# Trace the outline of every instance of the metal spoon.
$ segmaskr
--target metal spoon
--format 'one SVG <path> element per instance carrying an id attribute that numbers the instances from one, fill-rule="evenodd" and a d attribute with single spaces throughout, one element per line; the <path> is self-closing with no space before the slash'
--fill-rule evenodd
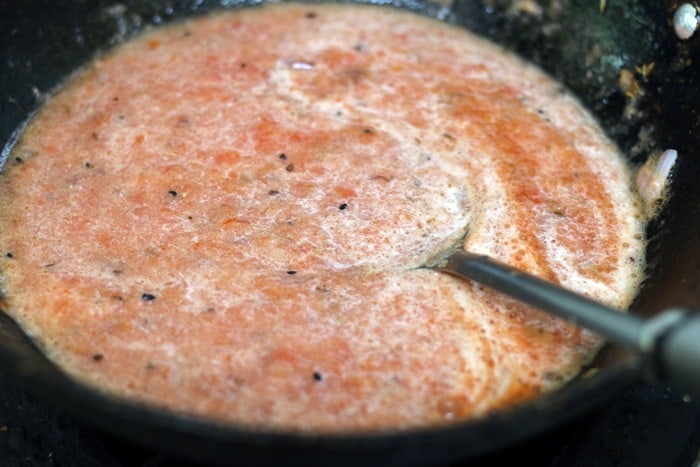
<path id="1" fill-rule="evenodd" d="M 599 334 L 614 343 L 633 349 L 641 355 L 644 375 L 654 381 L 668 383 L 673 387 L 690 395 L 700 396 L 700 314 L 688 314 L 679 309 L 667 310 L 647 320 L 608 307 L 590 299 L 487 257 L 458 249 L 427 263 L 426 267 L 476 281 L 539 309 L 546 311 Z"/>

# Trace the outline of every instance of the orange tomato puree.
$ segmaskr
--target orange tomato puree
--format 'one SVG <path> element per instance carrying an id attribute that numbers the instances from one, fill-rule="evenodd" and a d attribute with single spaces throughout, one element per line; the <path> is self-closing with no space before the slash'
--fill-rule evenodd
<path id="1" fill-rule="evenodd" d="M 216 14 L 149 31 L 101 56 L 69 79 L 32 119 L 9 158 L 0 181 L 0 265 L 7 312 L 19 322 L 53 361 L 78 380 L 117 396 L 188 415 L 247 427 L 300 431 L 399 430 L 474 418 L 556 389 L 577 374 L 601 343 L 591 334 L 469 282 L 421 268 L 428 259 L 457 242 L 618 307 L 626 307 L 637 291 L 644 262 L 643 222 L 624 159 L 578 102 L 542 72 L 462 29 L 407 12 L 371 6 L 285 4 Z"/>

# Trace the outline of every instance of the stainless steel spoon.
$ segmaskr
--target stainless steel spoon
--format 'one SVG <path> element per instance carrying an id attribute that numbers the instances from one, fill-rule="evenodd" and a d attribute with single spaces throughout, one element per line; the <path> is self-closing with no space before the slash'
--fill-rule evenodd
<path id="1" fill-rule="evenodd" d="M 647 320 L 608 307 L 590 299 L 487 257 L 457 249 L 444 256 L 429 261 L 425 267 L 476 281 L 539 309 L 546 311 L 590 330 L 617 344 L 633 349 L 641 355 L 645 376 L 655 381 L 668 383 L 677 390 L 700 397 L 700 313 L 689 314 L 679 309 L 667 310 Z"/>

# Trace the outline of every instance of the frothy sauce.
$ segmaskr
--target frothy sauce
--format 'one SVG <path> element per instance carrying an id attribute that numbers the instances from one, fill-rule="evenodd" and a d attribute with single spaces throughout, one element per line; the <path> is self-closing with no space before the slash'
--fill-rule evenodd
<path id="1" fill-rule="evenodd" d="M 113 394 L 190 415 L 257 428 L 311 431 L 396 430 L 476 417 L 555 389 L 574 376 L 596 351 L 601 341 L 589 333 L 468 282 L 420 268 L 425 261 L 466 236 L 465 246 L 623 309 L 636 294 L 644 264 L 643 221 L 624 158 L 575 99 L 538 70 L 461 29 L 409 13 L 369 6 L 287 4 L 218 14 L 150 31 L 101 57 L 71 78 L 33 118 L 12 154 L 0 182 L 0 246 L 5 307 L 56 363 L 75 378 Z"/>

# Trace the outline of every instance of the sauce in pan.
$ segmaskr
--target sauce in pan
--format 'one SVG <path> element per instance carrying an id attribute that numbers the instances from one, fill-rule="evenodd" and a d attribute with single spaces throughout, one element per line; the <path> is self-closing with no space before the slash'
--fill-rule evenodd
<path id="1" fill-rule="evenodd" d="M 72 77 L 35 115 L 11 155 L 0 183 L 0 246 L 5 309 L 31 334 L 50 358 L 76 378 L 109 393 L 191 415 L 258 428 L 312 431 L 396 430 L 476 417 L 555 389 L 575 375 L 601 345 L 597 337 L 469 282 L 420 268 L 427 259 L 465 237 L 465 248 L 489 255 L 618 307 L 628 306 L 638 287 L 644 263 L 643 221 L 629 171 L 620 154 L 573 97 L 538 70 L 461 29 L 409 13 L 377 7 L 286 4 L 218 14 L 150 31 L 101 57 Z"/>

